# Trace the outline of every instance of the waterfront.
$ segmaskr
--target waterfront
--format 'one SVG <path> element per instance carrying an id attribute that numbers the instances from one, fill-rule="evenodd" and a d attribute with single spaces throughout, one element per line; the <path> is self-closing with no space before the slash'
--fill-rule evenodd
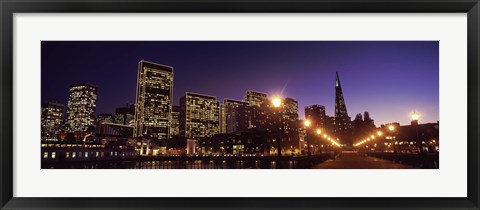
<path id="1" fill-rule="evenodd" d="M 42 169 L 307 169 L 312 167 L 312 165 L 318 164 L 330 159 L 336 158 L 333 152 L 332 154 L 312 155 L 311 157 L 305 156 L 282 157 L 279 165 L 278 157 L 274 156 L 255 156 L 233 157 L 226 157 L 194 156 L 188 157 L 184 156 L 164 157 L 140 157 L 134 160 L 100 161 L 80 161 L 74 162 L 70 161 L 66 162 L 46 162 L 42 163 Z"/>

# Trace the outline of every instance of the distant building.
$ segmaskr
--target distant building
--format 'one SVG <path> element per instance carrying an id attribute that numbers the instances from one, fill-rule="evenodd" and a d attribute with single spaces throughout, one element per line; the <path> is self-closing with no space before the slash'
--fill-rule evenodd
<path id="1" fill-rule="evenodd" d="M 226 133 L 230 133 L 239 131 L 243 131 L 247 129 L 248 129 L 248 120 L 247 118 L 249 114 L 249 103 L 247 102 L 230 99 L 224 99 L 223 107 L 224 115 L 222 121 L 224 121 L 225 131 Z"/>
<path id="2" fill-rule="evenodd" d="M 116 108 L 115 115 L 115 120 L 114 120 L 116 124 L 120 124 L 134 126 L 135 110 L 135 106 L 134 104 L 130 105 L 127 104 L 125 107 L 122 107 Z"/>
<path id="3" fill-rule="evenodd" d="M 220 132 L 220 109 L 220 105 L 216 98 L 217 97 L 200 94 L 187 92 L 180 100 L 181 111 L 180 114 L 180 134 L 186 138 L 209 137 Z"/>
<path id="4" fill-rule="evenodd" d="M 118 124 L 107 122 L 102 122 L 97 125 L 96 134 L 96 136 L 119 137 L 130 138 L 134 137 L 133 136 L 133 126 L 124 125 L 122 124 Z"/>
<path id="5" fill-rule="evenodd" d="M 248 128 L 253 129 L 262 130 L 266 130 L 268 126 L 267 121 L 268 109 L 270 105 L 267 96 L 267 94 L 250 90 L 245 93 L 247 94 L 246 95 L 244 101 L 248 103 L 249 105 L 249 115 L 247 116 Z"/>
<path id="6" fill-rule="evenodd" d="M 170 136 L 172 137 L 180 135 L 180 115 L 181 107 L 179 106 L 173 106 L 172 109 L 172 116 L 170 132 Z"/>
<path id="7" fill-rule="evenodd" d="M 173 95 L 173 67 L 141 60 L 138 67 L 137 93 L 136 98 L 135 124 L 134 137 L 140 137 L 145 136 L 160 139 L 170 138 L 170 132 L 169 128 L 171 124 L 172 97 Z"/>
<path id="8" fill-rule="evenodd" d="M 351 128 L 351 120 L 348 114 L 344 98 L 342 89 L 339 78 L 338 72 L 336 73 L 335 92 L 336 96 L 335 101 L 335 113 L 334 128 L 334 132 L 337 137 L 339 137 L 341 142 L 350 146 L 353 144 L 353 140 L 351 137 L 352 133 Z"/>
<path id="9" fill-rule="evenodd" d="M 325 106 L 319 105 L 313 105 L 309 106 L 306 106 L 305 109 L 305 118 L 310 120 L 312 123 L 312 127 L 318 127 L 322 129 L 324 129 L 326 128 L 325 124 L 326 120 L 326 111 Z"/>
<path id="10" fill-rule="evenodd" d="M 352 127 L 353 137 L 357 139 L 362 137 L 368 135 L 373 132 L 376 128 L 375 124 L 373 119 L 371 119 L 368 112 L 364 112 L 364 113 L 363 117 L 361 113 L 358 113 L 355 118 L 352 122 Z"/>
<path id="11" fill-rule="evenodd" d="M 294 133 L 298 136 L 298 129 L 299 125 L 298 122 L 299 118 L 298 113 L 298 102 L 295 100 L 291 98 L 285 98 L 283 101 L 283 120 L 282 118 L 283 125 L 283 129 L 282 129 L 284 133 Z"/>
<path id="12" fill-rule="evenodd" d="M 95 114 L 97 95 L 97 87 L 93 85 L 89 84 L 75 84 L 70 87 L 69 93 L 67 114 L 66 125 L 67 132 L 86 131 L 90 126 L 94 126 L 95 119 L 94 112 Z"/>
<path id="13" fill-rule="evenodd" d="M 250 104 L 248 105 L 260 107 L 264 102 L 268 100 L 267 95 L 266 93 L 257 92 L 257 91 L 248 90 L 246 93 L 246 95 L 244 101 L 248 103 Z"/>
<path id="14" fill-rule="evenodd" d="M 96 123 L 94 124 L 98 125 L 100 123 L 115 123 L 115 119 L 113 115 L 111 114 L 101 114 L 97 115 L 97 116 L 95 120 Z"/>
<path id="15" fill-rule="evenodd" d="M 41 109 L 41 140 L 46 141 L 56 141 L 58 133 L 62 130 L 64 114 L 65 106 L 61 104 L 53 102 L 42 104 Z"/>
<path id="16" fill-rule="evenodd" d="M 220 122 L 219 120 L 220 129 L 219 133 L 222 134 L 228 133 L 227 132 L 227 125 L 226 118 L 225 105 L 223 104 L 221 104 L 219 108 L 220 112 L 219 110 L 219 114 Z"/>

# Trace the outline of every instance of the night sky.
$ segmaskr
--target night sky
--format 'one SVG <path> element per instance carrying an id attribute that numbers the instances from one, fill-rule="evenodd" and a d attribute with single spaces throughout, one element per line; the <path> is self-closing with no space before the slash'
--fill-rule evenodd
<path id="1" fill-rule="evenodd" d="M 174 67 L 174 105 L 179 105 L 179 99 L 186 91 L 206 94 L 216 96 L 222 102 L 224 98 L 243 99 L 247 89 L 296 99 L 299 103 L 299 113 L 301 120 L 304 116 L 304 106 L 318 104 L 326 106 L 327 114 L 333 117 L 335 98 L 335 72 L 338 70 L 349 116 L 354 120 L 355 114 L 369 111 L 377 127 L 384 123 L 395 122 L 408 125 L 410 121 L 409 114 L 415 110 L 421 114 L 421 123 L 439 121 L 439 46 L 437 41 L 345 41 L 341 42 L 321 41 L 181 41 L 130 41 L 126 42 L 84 41 L 43 41 L 41 51 L 41 102 L 56 101 L 67 105 L 69 85 L 76 83 L 90 83 L 98 86 L 97 114 L 104 113 L 114 114 L 116 108 L 135 103 L 135 94 L 138 66 L 138 62 L 142 59 Z"/>

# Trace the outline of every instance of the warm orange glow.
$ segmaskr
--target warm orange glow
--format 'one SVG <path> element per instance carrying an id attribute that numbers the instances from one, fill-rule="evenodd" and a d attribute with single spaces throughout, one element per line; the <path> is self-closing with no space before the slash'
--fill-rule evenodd
<path id="1" fill-rule="evenodd" d="M 304 120 L 304 124 L 307 128 L 308 127 L 311 125 L 311 121 L 307 119 Z"/>
<path id="2" fill-rule="evenodd" d="M 411 116 L 412 120 L 419 120 L 420 116 L 418 113 L 414 112 L 413 112 Z"/>
<path id="3" fill-rule="evenodd" d="M 274 97 L 272 100 L 272 105 L 275 107 L 280 107 L 282 103 L 282 99 L 279 97 Z"/>
<path id="4" fill-rule="evenodd" d="M 319 129 L 317 129 L 316 132 L 318 135 L 321 134 L 321 130 Z"/>
<path id="5" fill-rule="evenodd" d="M 394 131 L 395 130 L 395 126 L 391 125 L 389 125 L 388 128 L 390 131 Z"/>
<path id="6" fill-rule="evenodd" d="M 382 136 L 384 134 L 380 131 L 378 131 L 377 134 L 378 136 Z"/>

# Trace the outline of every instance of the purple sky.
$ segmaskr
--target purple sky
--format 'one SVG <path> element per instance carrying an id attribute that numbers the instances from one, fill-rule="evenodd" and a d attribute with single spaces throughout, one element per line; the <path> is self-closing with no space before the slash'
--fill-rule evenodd
<path id="1" fill-rule="evenodd" d="M 88 41 L 82 42 L 46 41 L 42 42 L 41 84 L 42 102 L 55 101 L 67 104 L 69 86 L 74 83 L 87 82 L 98 86 L 97 113 L 114 113 L 116 107 L 135 102 L 135 93 L 138 65 L 138 61 L 142 59 L 174 67 L 174 104 L 178 106 L 180 97 L 187 91 L 202 93 L 215 96 L 223 102 L 223 98 L 243 99 L 246 90 L 255 90 L 295 98 L 299 103 L 299 116 L 303 119 L 305 106 L 315 104 L 326 105 L 327 115 L 333 115 L 335 98 L 335 71 L 339 72 L 341 82 L 349 116 L 353 119 L 357 113 L 369 111 L 377 126 L 384 123 L 392 122 L 409 123 L 409 114 L 415 110 L 421 114 L 421 123 L 439 121 L 439 46 L 437 41 L 346 41 L 339 42 L 325 41 L 261 41 L 257 42 L 245 41 L 164 41 L 152 42 L 148 41 L 122 42 Z"/>

